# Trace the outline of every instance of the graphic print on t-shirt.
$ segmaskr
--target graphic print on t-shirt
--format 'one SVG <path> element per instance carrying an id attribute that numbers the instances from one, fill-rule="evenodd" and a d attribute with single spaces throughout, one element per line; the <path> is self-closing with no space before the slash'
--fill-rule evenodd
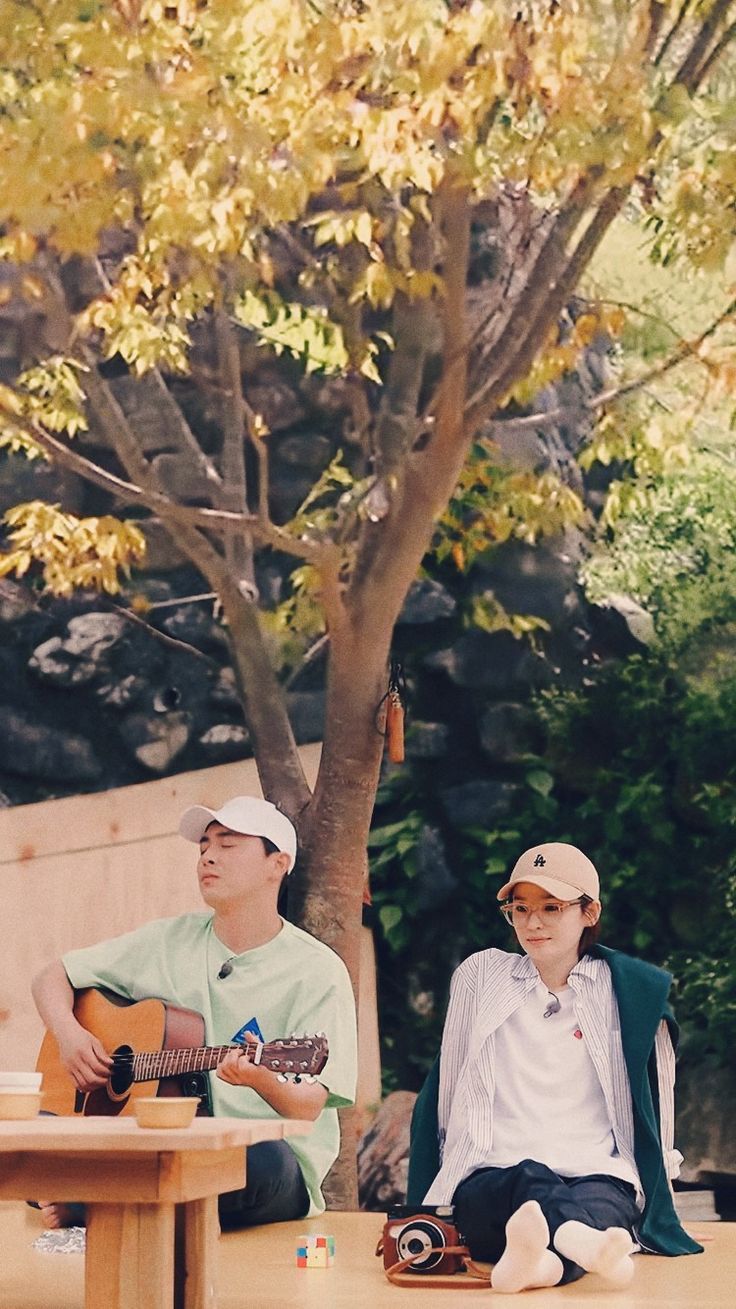
<path id="1" fill-rule="evenodd" d="M 243 1044 L 246 1033 L 250 1033 L 254 1035 L 260 1043 L 265 1041 L 256 1017 L 254 1016 L 245 1023 L 234 1035 L 231 1039 L 232 1044 Z"/>

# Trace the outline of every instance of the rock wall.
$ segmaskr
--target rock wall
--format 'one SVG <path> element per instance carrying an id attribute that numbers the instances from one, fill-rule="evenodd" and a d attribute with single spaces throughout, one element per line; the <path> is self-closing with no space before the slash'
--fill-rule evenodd
<path id="1" fill-rule="evenodd" d="M 40 600 L 12 581 L 0 579 L 0 726 L 5 746 L 0 762 L 0 789 L 5 805 L 110 788 L 248 757 L 252 754 L 221 626 L 213 616 L 211 600 L 161 609 L 160 630 L 151 630 L 95 597 L 79 596 L 67 601 Z M 323 694 L 319 690 L 290 693 L 289 700 L 299 744 L 320 740 L 322 732 Z M 142 587 L 168 600 L 187 582 L 201 589 L 198 579 L 177 575 L 170 581 L 141 582 Z"/>

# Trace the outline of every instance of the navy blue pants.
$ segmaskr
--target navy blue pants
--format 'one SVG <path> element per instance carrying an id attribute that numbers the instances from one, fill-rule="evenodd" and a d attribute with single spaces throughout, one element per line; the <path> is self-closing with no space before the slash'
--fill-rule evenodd
<path id="1" fill-rule="evenodd" d="M 512 1214 L 528 1201 L 537 1200 L 547 1221 L 550 1233 L 550 1249 L 556 1229 L 567 1220 L 579 1221 L 600 1231 L 613 1226 L 631 1231 L 638 1216 L 634 1186 L 613 1176 L 603 1175 L 563 1178 L 544 1165 L 529 1158 L 510 1168 L 490 1167 L 476 1171 L 459 1185 L 453 1197 L 456 1223 L 475 1259 L 493 1263 L 499 1260 L 505 1248 L 505 1226 Z M 559 1254 L 563 1264 L 562 1284 L 575 1281 L 584 1275 L 585 1269 Z"/>
<path id="2" fill-rule="evenodd" d="M 266 1223 L 286 1221 L 306 1216 L 309 1208 L 310 1200 L 301 1170 L 294 1153 L 284 1140 L 263 1141 L 247 1148 L 246 1159 L 246 1185 L 242 1188 L 218 1196 L 219 1223 L 224 1231 Z"/>

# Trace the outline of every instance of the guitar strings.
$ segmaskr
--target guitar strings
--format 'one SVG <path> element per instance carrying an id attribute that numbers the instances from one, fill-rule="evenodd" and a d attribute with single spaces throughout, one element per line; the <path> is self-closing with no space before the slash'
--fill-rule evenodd
<path id="1" fill-rule="evenodd" d="M 113 1053 L 112 1058 L 117 1063 L 132 1063 L 135 1059 L 139 1059 L 147 1056 L 165 1059 L 174 1058 L 180 1055 L 194 1056 L 222 1051 L 226 1052 L 235 1049 L 247 1051 L 248 1046 L 237 1043 L 216 1046 L 194 1047 L 183 1047 L 177 1050 L 137 1051 Z M 286 1041 L 268 1042 L 272 1046 L 277 1046 L 285 1052 L 289 1051 L 300 1044 L 311 1046 L 311 1041 L 306 1041 L 290 1043 Z"/>

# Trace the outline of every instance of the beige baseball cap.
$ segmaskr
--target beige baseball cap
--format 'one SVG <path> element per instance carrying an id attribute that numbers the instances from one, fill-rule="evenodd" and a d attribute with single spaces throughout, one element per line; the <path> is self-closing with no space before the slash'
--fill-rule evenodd
<path id="1" fill-rule="evenodd" d="M 560 900 L 573 900 L 584 894 L 594 900 L 599 900 L 599 879 L 597 871 L 591 860 L 576 847 L 565 842 L 551 842 L 535 846 L 525 851 L 516 862 L 510 878 L 497 894 L 499 900 L 506 899 L 514 886 L 521 882 L 528 882 L 538 886 Z"/>
<path id="2" fill-rule="evenodd" d="M 279 850 L 289 855 L 289 873 L 294 866 L 297 848 L 296 830 L 288 817 L 271 803 L 261 798 L 249 796 L 238 796 L 229 800 L 218 810 L 199 805 L 190 807 L 182 815 L 179 825 L 179 832 L 186 839 L 196 843 L 200 842 L 209 824 L 214 821 L 237 833 L 263 837 L 272 842 Z"/>

